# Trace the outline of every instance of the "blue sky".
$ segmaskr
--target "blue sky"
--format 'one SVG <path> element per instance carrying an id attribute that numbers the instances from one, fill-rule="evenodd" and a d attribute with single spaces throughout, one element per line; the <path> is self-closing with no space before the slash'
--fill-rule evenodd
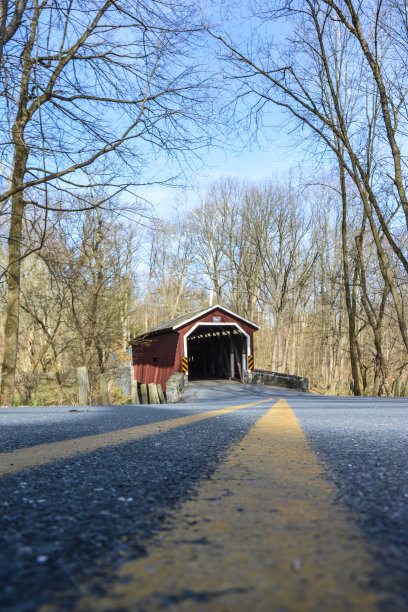
<path id="1" fill-rule="evenodd" d="M 231 176 L 250 181 L 279 180 L 285 177 L 295 168 L 305 164 L 303 152 L 294 143 L 286 133 L 270 128 L 269 137 L 260 147 L 255 143 L 238 152 L 240 138 L 236 137 L 231 141 L 231 147 L 226 143 L 223 148 L 213 148 L 202 156 L 202 162 L 197 171 L 191 173 L 188 178 L 192 186 L 185 189 L 157 186 L 147 187 L 143 194 L 152 204 L 158 216 L 162 218 L 170 215 L 175 206 L 177 200 L 185 202 L 190 207 L 194 207 L 198 201 L 195 194 L 196 190 L 205 191 L 206 186 L 218 178 L 224 176 Z"/>

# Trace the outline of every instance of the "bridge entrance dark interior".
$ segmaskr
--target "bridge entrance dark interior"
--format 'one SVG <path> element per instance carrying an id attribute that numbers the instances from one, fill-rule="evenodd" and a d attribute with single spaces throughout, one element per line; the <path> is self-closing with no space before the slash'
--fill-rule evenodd
<path id="1" fill-rule="evenodd" d="M 202 326 L 197 327 L 187 339 L 188 362 L 189 380 L 195 380 L 216 378 L 235 379 L 242 380 L 243 366 L 246 370 L 247 337 L 234 326 Z"/>

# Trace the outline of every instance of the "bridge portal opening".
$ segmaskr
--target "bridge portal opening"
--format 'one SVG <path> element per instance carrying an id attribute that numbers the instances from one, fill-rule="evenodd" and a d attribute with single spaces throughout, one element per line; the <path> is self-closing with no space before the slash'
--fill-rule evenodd
<path id="1" fill-rule="evenodd" d="M 211 326 L 199 324 L 190 334 L 187 338 L 188 372 L 190 380 L 216 379 L 221 378 L 243 380 L 243 372 L 247 369 L 247 358 L 248 336 L 241 331 L 236 324 Z"/>

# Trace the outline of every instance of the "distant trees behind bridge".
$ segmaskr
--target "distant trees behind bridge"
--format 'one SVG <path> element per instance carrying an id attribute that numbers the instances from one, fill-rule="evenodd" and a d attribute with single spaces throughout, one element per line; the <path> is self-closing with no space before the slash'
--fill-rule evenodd
<path id="1" fill-rule="evenodd" d="M 300 179 L 291 182 L 250 184 L 231 178 L 222 179 L 212 184 L 202 197 L 201 205 L 176 223 L 163 224 L 151 244 L 151 267 L 149 271 L 144 309 L 145 325 L 149 327 L 196 306 L 219 302 L 262 326 L 255 335 L 257 367 L 309 377 L 314 390 L 333 393 L 384 394 L 402 393 L 408 373 L 407 355 L 398 324 L 391 292 L 380 269 L 373 237 L 360 217 L 358 196 L 350 185 L 350 207 L 345 217 L 336 175 L 315 175 L 313 186 Z M 392 266 L 393 276 L 405 313 L 408 307 L 405 274 L 389 247 L 385 247 Z M 354 365 L 351 359 L 350 342 L 355 346 Z M 345 263 L 348 271 L 347 278 L 344 273 Z"/>

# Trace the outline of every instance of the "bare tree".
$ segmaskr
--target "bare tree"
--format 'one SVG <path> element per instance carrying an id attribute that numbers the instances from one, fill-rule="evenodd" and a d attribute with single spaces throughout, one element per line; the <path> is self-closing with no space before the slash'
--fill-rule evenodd
<path id="1" fill-rule="evenodd" d="M 211 186 L 208 194 L 202 199 L 201 206 L 190 215 L 188 221 L 188 230 L 193 237 L 191 248 L 195 258 L 197 278 L 201 278 L 203 287 L 209 293 L 210 297 L 209 301 L 211 306 L 215 298 L 216 303 L 220 303 L 223 298 L 223 290 L 225 281 L 223 272 L 224 260 L 224 249 L 223 218 L 220 212 L 217 197 L 214 193 L 214 186 Z"/>
<path id="2" fill-rule="evenodd" d="M 20 377 L 28 380 L 40 372 L 54 371 L 60 388 L 67 375 L 72 377 L 78 365 L 87 365 L 90 374 L 91 382 L 95 382 L 99 373 L 105 372 L 112 351 L 125 354 L 131 334 L 137 327 L 136 306 L 137 287 L 134 262 L 137 258 L 138 242 L 135 232 L 124 226 L 115 212 L 98 209 L 94 211 L 86 211 L 73 223 L 69 214 L 54 215 L 52 231 L 48 233 L 41 252 L 30 255 L 23 263 L 24 272 L 21 296 L 22 322 L 25 334 L 20 343 L 19 363 Z"/>
<path id="3" fill-rule="evenodd" d="M 191 271 L 192 263 L 191 242 L 182 219 L 171 222 L 156 222 L 149 233 L 149 237 L 151 244 L 149 269 L 145 305 L 145 318 L 149 323 L 146 328 L 155 326 L 159 320 L 171 319 L 189 310 L 193 310 L 196 306 L 196 293 L 192 287 L 193 275 Z"/>
<path id="4" fill-rule="evenodd" d="M 23 14 L 27 4 L 27 0 L 16 0 L 16 2 L 10 2 L 7 0 L 1 0 L 0 5 L 0 66 L 3 61 L 3 50 L 6 43 L 9 42 L 16 33 L 21 24 Z"/>
<path id="5" fill-rule="evenodd" d="M 208 29 L 214 38 L 221 43 L 227 67 L 229 90 L 233 78 L 236 84 L 234 103 L 243 109 L 250 123 L 256 130 L 260 128 L 269 106 L 281 107 L 293 126 L 313 137 L 309 142 L 314 152 L 337 164 L 341 184 L 345 175 L 355 186 L 375 244 L 381 273 L 392 297 L 402 340 L 408 353 L 408 333 L 403 304 L 394 275 L 389 251 L 384 244 L 384 238 L 407 275 L 408 262 L 401 238 L 403 222 L 406 228 L 406 199 L 402 150 L 407 126 L 406 99 L 408 76 L 406 61 L 406 6 L 392 1 L 346 2 L 308 0 L 272 1 L 262 4 L 253 18 L 260 20 L 265 38 L 260 40 L 256 29 L 252 45 L 236 44 L 228 34 Z M 350 348 L 354 364 L 354 376 L 357 381 L 355 334 L 352 321 L 354 317 L 352 298 L 348 297 Z M 280 19 L 285 21 L 284 36 L 273 42 L 270 28 L 277 28 Z M 346 261 L 344 269 L 346 288 L 350 285 Z"/>
<path id="6" fill-rule="evenodd" d="M 8 285 L 7 310 L 4 331 L 5 340 L 0 404 L 12 404 L 18 338 L 20 281 L 24 218 L 28 206 L 40 207 L 48 213 L 52 210 L 66 210 L 66 193 L 76 193 L 76 204 L 71 213 L 88 208 L 90 204 L 85 197 L 80 201 L 85 185 L 104 186 L 110 197 L 143 181 L 152 182 L 154 178 L 141 179 L 141 167 L 160 151 L 176 156 L 201 146 L 207 135 L 203 127 L 209 104 L 209 96 L 203 92 L 204 76 L 194 68 L 194 58 L 188 55 L 198 28 L 194 22 L 194 12 L 188 2 L 169 3 L 165 0 L 139 2 L 127 1 L 119 5 L 112 0 L 92 0 L 85 8 L 80 1 L 34 1 L 4 54 L 2 126 L 3 189 L 0 200 L 4 208 L 10 200 L 7 273 Z"/>

